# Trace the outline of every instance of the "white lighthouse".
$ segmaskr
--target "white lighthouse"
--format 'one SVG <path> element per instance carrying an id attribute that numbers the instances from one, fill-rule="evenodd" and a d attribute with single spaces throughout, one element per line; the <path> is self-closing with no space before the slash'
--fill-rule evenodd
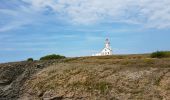
<path id="1" fill-rule="evenodd" d="M 101 52 L 93 55 L 94 56 L 101 56 L 112 55 L 112 50 L 110 44 L 109 39 L 106 39 L 105 42 L 105 46 Z"/>

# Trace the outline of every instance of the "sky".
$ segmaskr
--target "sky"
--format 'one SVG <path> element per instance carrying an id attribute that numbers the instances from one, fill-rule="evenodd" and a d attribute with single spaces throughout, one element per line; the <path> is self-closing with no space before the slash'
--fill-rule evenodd
<path id="1" fill-rule="evenodd" d="M 6 62 L 21 61 L 31 57 L 37 59 L 45 55 L 52 54 L 59 54 L 64 55 L 68 57 L 90 56 L 95 53 L 99 52 L 104 46 L 104 42 L 106 38 L 109 38 L 113 50 L 113 54 L 129 54 L 148 53 L 153 52 L 159 50 L 170 50 L 170 0 L 0 0 L 0 63 Z"/>

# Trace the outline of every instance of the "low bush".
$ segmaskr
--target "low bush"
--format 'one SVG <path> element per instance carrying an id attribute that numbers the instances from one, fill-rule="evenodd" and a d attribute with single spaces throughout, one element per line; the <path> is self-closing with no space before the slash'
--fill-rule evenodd
<path id="1" fill-rule="evenodd" d="M 157 52 L 153 52 L 151 55 L 152 58 L 163 58 L 170 57 L 170 51 L 155 51 Z"/>
<path id="2" fill-rule="evenodd" d="M 53 54 L 51 55 L 47 55 L 43 57 L 40 58 L 40 60 L 49 60 L 60 59 L 67 58 L 64 56 Z"/>
<path id="3" fill-rule="evenodd" d="M 28 58 L 27 61 L 34 61 L 33 58 Z"/>

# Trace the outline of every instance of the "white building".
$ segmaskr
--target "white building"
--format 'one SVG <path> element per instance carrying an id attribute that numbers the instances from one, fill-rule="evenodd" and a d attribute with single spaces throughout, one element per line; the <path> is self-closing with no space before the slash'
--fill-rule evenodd
<path id="1" fill-rule="evenodd" d="M 105 45 L 105 46 L 101 52 L 93 55 L 94 56 L 99 56 L 112 55 L 112 51 L 109 40 L 107 39 L 106 38 Z"/>

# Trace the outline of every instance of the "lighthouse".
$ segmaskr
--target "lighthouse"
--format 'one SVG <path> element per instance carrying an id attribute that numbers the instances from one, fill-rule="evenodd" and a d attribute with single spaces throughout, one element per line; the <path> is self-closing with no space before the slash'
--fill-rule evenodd
<path id="1" fill-rule="evenodd" d="M 92 56 L 101 56 L 112 55 L 112 49 L 110 45 L 110 44 L 108 37 L 105 41 L 105 46 L 100 53 L 95 54 Z"/>

